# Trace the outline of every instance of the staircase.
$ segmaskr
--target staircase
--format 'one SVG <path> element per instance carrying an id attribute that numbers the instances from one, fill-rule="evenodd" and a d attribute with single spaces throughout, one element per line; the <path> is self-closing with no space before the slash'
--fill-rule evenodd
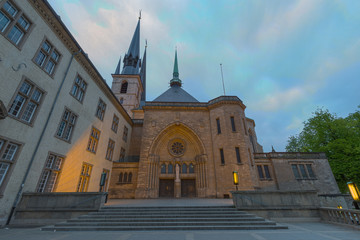
<path id="1" fill-rule="evenodd" d="M 47 226 L 42 228 L 43 231 L 134 231 L 165 230 L 248 230 L 271 229 L 287 229 L 287 227 L 278 225 L 276 223 L 243 211 L 239 211 L 232 206 L 201 206 L 181 207 L 103 207 L 97 212 L 93 212 L 65 222 L 56 224 L 53 226 Z"/>

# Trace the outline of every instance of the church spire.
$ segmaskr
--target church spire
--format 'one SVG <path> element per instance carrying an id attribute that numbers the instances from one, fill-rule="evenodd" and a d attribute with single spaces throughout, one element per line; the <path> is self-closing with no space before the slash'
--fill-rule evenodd
<path id="1" fill-rule="evenodd" d="M 140 15 L 134 34 L 129 48 L 127 54 L 125 54 L 124 60 L 124 64 L 123 69 L 121 74 L 131 74 L 129 75 L 139 74 L 138 67 L 136 67 L 140 65 L 139 60 L 140 62 L 140 50 L 139 52 L 140 46 L 140 23 L 141 15 Z"/>
<path id="2" fill-rule="evenodd" d="M 120 67 L 121 63 L 121 55 L 119 60 L 114 74 L 118 74 L 116 75 L 120 74 L 120 69 L 121 65 Z"/>
<path id="3" fill-rule="evenodd" d="M 170 85 L 171 87 L 176 86 L 180 86 L 181 88 L 182 83 L 180 79 L 179 78 L 178 64 L 177 55 L 177 50 L 176 48 L 175 54 L 174 67 L 173 74 L 173 78 L 170 82 Z"/>
<path id="4" fill-rule="evenodd" d="M 142 64 L 140 72 L 140 77 L 143 87 L 143 91 L 141 97 L 141 101 L 145 101 L 146 97 L 146 56 L 147 44 L 147 40 L 146 42 L 145 49 L 142 60 Z"/>

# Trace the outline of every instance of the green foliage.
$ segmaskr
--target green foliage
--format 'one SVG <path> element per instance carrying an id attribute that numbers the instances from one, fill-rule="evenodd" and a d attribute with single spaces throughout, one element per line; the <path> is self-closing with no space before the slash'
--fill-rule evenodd
<path id="1" fill-rule="evenodd" d="M 334 174 L 335 178 L 339 185 L 340 190 L 343 192 L 347 192 L 346 182 L 352 181 L 360 185 L 360 112 L 358 109 L 355 113 L 351 113 L 345 118 L 338 117 L 334 114 L 330 114 L 328 110 L 318 109 L 304 124 L 304 128 L 300 134 L 296 136 L 290 136 L 286 148 L 286 152 L 325 152 L 329 160 L 330 165 Z"/>

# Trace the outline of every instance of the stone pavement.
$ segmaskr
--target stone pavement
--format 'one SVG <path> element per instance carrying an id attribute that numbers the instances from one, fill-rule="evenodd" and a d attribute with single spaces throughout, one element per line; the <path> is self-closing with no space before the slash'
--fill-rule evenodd
<path id="1" fill-rule="evenodd" d="M 288 230 L 256 230 L 234 231 L 160 231 L 124 232 L 50 232 L 40 231 L 39 228 L 29 229 L 0 229 L 0 240 L 87 240 L 160 240 L 225 240 L 229 239 L 234 240 L 306 240 L 360 240 L 360 231 L 346 227 L 335 225 L 316 222 L 312 223 L 281 223 L 290 227 Z"/>

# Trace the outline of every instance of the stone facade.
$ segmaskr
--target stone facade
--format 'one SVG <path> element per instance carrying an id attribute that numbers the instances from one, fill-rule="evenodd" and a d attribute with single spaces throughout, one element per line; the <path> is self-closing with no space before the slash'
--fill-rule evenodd
<path id="1" fill-rule="evenodd" d="M 47 1 L 35 0 L 30 1 L 4 0 L 0 2 L 0 12 L 10 20 L 3 28 L 0 37 L 0 215 L 1 226 L 9 218 L 12 207 L 16 207 L 24 192 L 89 192 L 108 191 L 111 198 L 206 197 L 231 198 L 231 191 L 235 190 L 232 177 L 233 170 L 239 172 L 239 184 L 237 188 L 242 191 L 267 190 L 313 190 L 323 194 L 335 194 L 339 192 L 326 158 L 323 154 L 306 154 L 264 153 L 256 134 L 254 121 L 246 116 L 244 103 L 237 96 L 222 96 L 206 102 L 199 102 L 182 88 L 176 58 L 171 88 L 153 101 L 144 102 L 146 79 L 146 53 L 140 62 L 139 49 L 140 19 L 137 26 L 130 49 L 124 59 L 126 71 L 115 70 L 111 90 L 95 67 L 57 15 Z M 9 38 L 8 34 L 15 25 L 25 33 L 17 39 Z M 21 16 L 25 18 L 28 25 L 18 27 Z M 100 188 L 101 177 L 106 174 L 104 186 Z M 8 12 L 11 7 L 16 9 L 15 15 Z"/>

